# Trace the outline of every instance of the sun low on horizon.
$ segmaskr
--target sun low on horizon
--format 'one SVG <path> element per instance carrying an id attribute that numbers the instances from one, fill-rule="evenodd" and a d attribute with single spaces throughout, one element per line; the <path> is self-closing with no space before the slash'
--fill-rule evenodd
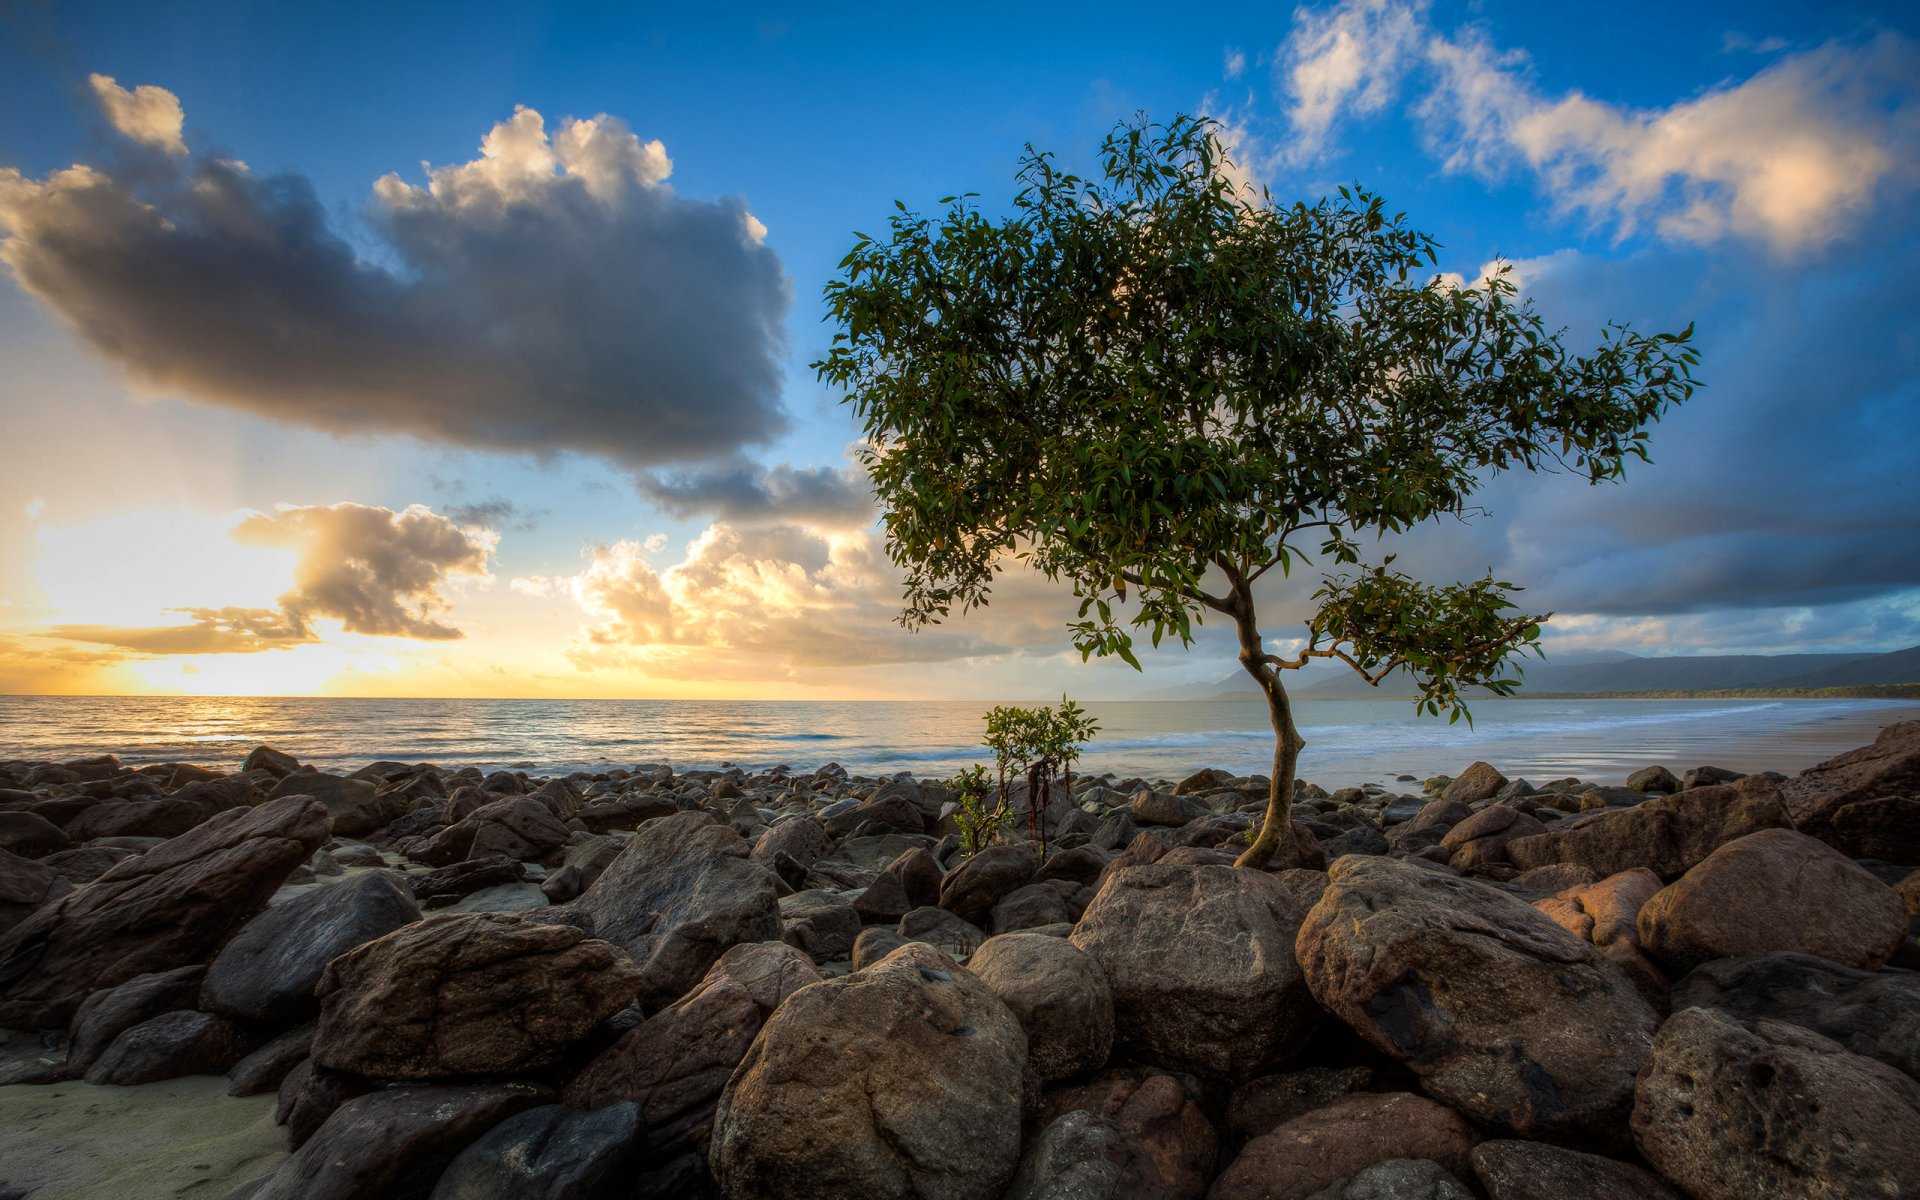
<path id="1" fill-rule="evenodd" d="M 1124 121 L 1202 113 L 1216 120 L 1234 186 L 1283 206 L 1363 183 L 1439 243 L 1431 286 L 1459 290 L 1502 277 L 1554 327 L 1594 336 L 1610 322 L 1695 330 L 1703 388 L 1653 432 L 1649 457 L 1616 484 L 1521 472 L 1492 479 L 1473 513 L 1386 548 L 1426 579 L 1519 581 L 1553 656 L 1881 652 L 1920 644 L 1920 504 L 1909 478 L 1920 436 L 1920 234 L 1909 220 L 1920 181 L 1920 17 L 1907 5 L 1617 5 L 1605 25 L 1508 1 L 1337 0 L 1227 7 L 1194 22 L 1149 6 L 984 11 L 961 23 L 886 7 L 539 16 L 509 4 L 304 17 L 275 28 L 153 9 L 0 12 L 0 444 L 0 694 L 763 699 L 1133 697 L 1218 679 L 1235 665 L 1231 625 L 1207 623 L 1192 647 L 1142 648 L 1142 671 L 1074 650 L 1068 588 L 1013 561 L 986 607 L 911 629 L 854 407 L 816 371 L 836 333 L 826 289 L 859 237 L 960 194 L 1004 215 L 1029 148 L 1096 174 L 1100 140 Z M 1275 645 L 1298 643 L 1313 582 L 1274 571 L 1260 594 Z"/>

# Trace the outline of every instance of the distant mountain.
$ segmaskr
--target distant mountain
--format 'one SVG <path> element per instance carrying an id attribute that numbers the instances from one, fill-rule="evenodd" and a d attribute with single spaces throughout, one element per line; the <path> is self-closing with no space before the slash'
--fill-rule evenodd
<path id="1" fill-rule="evenodd" d="M 1788 681 L 1789 686 L 1814 688 L 1863 686 L 1920 682 L 1920 645 L 1885 654 L 1869 656 L 1815 671 Z"/>

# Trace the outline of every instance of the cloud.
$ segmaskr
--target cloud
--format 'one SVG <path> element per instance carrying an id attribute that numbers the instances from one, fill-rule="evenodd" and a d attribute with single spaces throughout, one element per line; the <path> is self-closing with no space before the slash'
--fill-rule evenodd
<path id="1" fill-rule="evenodd" d="M 548 515 L 548 511 L 543 509 L 528 509 L 505 498 L 496 496 L 477 502 L 448 504 L 444 506 L 445 515 L 456 524 L 463 526 L 477 526 L 485 529 L 518 532 L 529 532 L 536 528 L 540 519 Z"/>
<path id="2" fill-rule="evenodd" d="M 772 522 L 821 526 L 856 526 L 870 523 L 876 515 L 875 498 L 865 470 L 858 466 L 801 468 L 782 463 L 768 468 L 741 458 L 726 463 L 684 472 L 644 474 L 637 481 L 642 494 L 676 517 L 707 516 L 735 524 Z"/>
<path id="3" fill-rule="evenodd" d="M 122 661 L 122 656 L 109 651 L 93 651 L 65 645 L 42 646 L 29 639 L 0 635 L 0 695 L 64 694 L 97 694 L 105 680 L 105 673 Z"/>
<path id="4" fill-rule="evenodd" d="M 175 155 L 188 153 L 183 137 L 184 114 L 178 98 L 167 89 L 143 84 L 130 91 L 120 87 L 112 77 L 96 73 L 89 76 L 89 83 L 111 126 L 129 140 Z"/>
<path id="5" fill-rule="evenodd" d="M 1294 159 L 1323 157 L 1340 122 L 1379 113 L 1406 87 L 1417 93 L 1413 110 L 1429 148 L 1450 168 L 1504 181 L 1518 168 L 1532 172 L 1558 206 L 1624 238 L 1647 226 L 1670 241 L 1707 244 L 1730 236 L 1758 240 L 1783 256 L 1819 248 L 1847 234 L 1884 193 L 1911 191 L 1920 144 L 1920 50 L 1896 32 L 1831 43 L 1774 60 L 1745 79 L 1724 83 L 1666 107 L 1634 108 L 1575 92 L 1546 96 L 1532 83 L 1530 58 L 1522 51 L 1500 48 L 1479 28 L 1444 31 L 1433 23 L 1426 0 L 1344 0 L 1325 10 L 1297 10 L 1295 29 L 1279 53 Z"/>
<path id="6" fill-rule="evenodd" d="M 900 582 L 871 531 L 826 531 L 798 526 L 746 528 L 714 523 L 689 545 L 682 560 L 661 570 L 648 561 L 659 545 L 626 541 L 590 548 L 587 567 L 576 576 L 516 578 L 511 587 L 523 594 L 569 596 L 588 618 L 567 653 L 579 670 L 635 666 L 662 678 L 792 679 L 815 670 L 972 658 L 1031 648 L 1061 649 L 1067 642 L 1063 621 L 1072 608 L 1043 580 L 1015 577 L 998 589 L 988 614 L 915 632 L 899 626 Z"/>
<path id="7" fill-rule="evenodd" d="M 775 438 L 787 425 L 778 400 L 790 286 L 761 226 L 738 199 L 693 200 L 666 184 L 672 164 L 659 141 L 642 141 L 614 116 L 564 120 L 551 132 L 539 112 L 522 107 L 487 134 L 475 161 L 427 169 L 422 184 L 389 174 L 376 182 L 360 236 L 372 257 L 359 256 L 301 175 L 261 177 L 228 157 L 179 151 L 178 102 L 161 88 L 122 89 L 106 80 L 98 87 L 111 125 L 141 146 L 169 149 L 166 159 L 74 166 L 38 179 L 0 168 L 0 255 L 21 287 L 59 315 L 91 346 L 146 387 L 331 432 L 405 434 L 436 442 L 512 452 L 578 452 L 637 468 L 706 460 Z"/>
<path id="8" fill-rule="evenodd" d="M 83 624 L 54 625 L 43 636 L 115 647 L 141 655 L 251 653 L 320 641 L 312 623 L 319 618 L 338 620 L 346 632 L 429 640 L 455 640 L 464 634 L 439 618 L 449 604 L 446 589 L 467 582 L 491 582 L 488 566 L 499 539 L 492 530 L 459 525 L 451 518 L 416 504 L 402 511 L 344 502 L 328 506 L 281 506 L 272 512 L 250 514 L 231 530 L 234 540 L 246 544 L 296 550 L 293 587 L 279 598 L 278 608 L 202 607 L 168 609 L 190 617 L 188 624 L 150 627 Z"/>

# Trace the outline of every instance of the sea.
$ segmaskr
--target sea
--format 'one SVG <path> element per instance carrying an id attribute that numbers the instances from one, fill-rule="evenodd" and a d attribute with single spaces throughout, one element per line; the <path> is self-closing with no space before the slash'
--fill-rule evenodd
<path id="1" fill-rule="evenodd" d="M 991 756 L 979 745 L 988 701 L 758 701 L 144 697 L 0 697 L 0 759 L 64 759 L 111 752 L 130 765 L 180 761 L 231 769 L 257 744 L 270 744 L 322 769 L 350 771 L 377 759 L 526 770 L 545 775 L 665 762 L 678 770 L 724 768 L 809 770 L 833 761 L 855 774 L 943 778 Z M 1405 778 L 1457 773 L 1476 759 L 1537 783 L 1569 776 L 1607 784 L 1649 764 L 1795 772 L 1871 740 L 1886 724 L 1920 718 L 1920 703 L 1875 700 L 1507 700 L 1477 702 L 1472 725 L 1418 716 L 1407 700 L 1297 701 L 1295 718 L 1307 742 L 1298 774 L 1327 788 L 1378 783 L 1406 789 Z M 1090 702 L 1084 706 L 1100 725 L 1077 767 L 1080 772 L 1175 779 L 1207 766 L 1242 774 L 1269 772 L 1274 744 L 1263 703 L 1256 700 Z"/>

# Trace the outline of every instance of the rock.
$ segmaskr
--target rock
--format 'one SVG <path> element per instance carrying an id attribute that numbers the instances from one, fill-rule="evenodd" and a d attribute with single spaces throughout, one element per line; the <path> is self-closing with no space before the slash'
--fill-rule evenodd
<path id="1" fill-rule="evenodd" d="M 1029 1067 L 1046 1084 L 1096 1069 L 1106 1063 L 1112 1047 L 1114 1024 L 1113 994 L 1103 971 L 1090 957 L 1066 940 L 1033 933 L 1012 933 L 989 938 L 970 959 L 967 968 L 1007 1004 L 1027 1033 Z"/>
<path id="2" fill-rule="evenodd" d="M 1071 941 L 1104 969 L 1114 992 L 1116 1044 L 1146 1063 L 1242 1080 L 1257 1074 L 1297 1049 L 1318 1018 L 1291 950 L 1305 910 L 1277 880 L 1264 873 L 1223 866 L 1186 867 L 1151 865 L 1123 868 L 1110 874 L 1074 930 Z"/>
<path id="3" fill-rule="evenodd" d="M 1036 873 L 1034 882 L 1046 882 L 1054 880 L 1064 880 L 1083 885 L 1095 884 L 1111 856 L 1105 851 L 1093 845 L 1086 845 L 1056 851 L 1049 856 Z"/>
<path id="4" fill-rule="evenodd" d="M 1136 825 L 1147 827 L 1179 827 L 1213 815 L 1213 811 L 1204 805 L 1183 796 L 1143 788 L 1132 797 L 1129 808 L 1129 814 Z"/>
<path id="5" fill-rule="evenodd" d="M 268 794 L 269 800 L 300 795 L 319 800 L 325 806 L 334 835 L 355 836 L 375 831 L 410 810 L 412 801 L 400 796 L 381 794 L 374 785 L 365 781 L 303 769 L 286 776 Z"/>
<path id="6" fill-rule="evenodd" d="M 862 913 L 843 901 L 839 893 L 821 890 L 809 890 L 781 898 L 779 905 L 783 926 L 783 941 L 805 953 L 816 963 L 848 960 L 862 929 Z"/>
<path id="7" fill-rule="evenodd" d="M 1450 853 L 1449 864 L 1457 870 L 1465 871 L 1507 861 L 1506 846 L 1515 839 L 1545 833 L 1548 828 L 1536 818 L 1510 807 L 1494 806 L 1483 809 L 1450 828 L 1437 846 Z"/>
<path id="8" fill-rule="evenodd" d="M 1562 829 L 1515 840 L 1507 845 L 1508 859 L 1523 870 L 1553 863 L 1575 863 L 1589 867 L 1602 877 L 1639 867 L 1650 868 L 1664 880 L 1675 880 L 1723 844 L 1764 829 L 1791 827 L 1785 803 L 1773 782 L 1757 776 L 1734 785 L 1717 785 L 1688 790 L 1617 811 L 1602 811 Z"/>
<path id="9" fill-rule="evenodd" d="M 832 841 L 820 824 L 811 818 L 803 817 L 774 823 L 755 841 L 750 856 L 752 860 L 771 869 L 781 853 L 788 855 L 805 868 L 811 868 L 816 862 L 832 853 Z"/>
<path id="10" fill-rule="evenodd" d="M 284 1077 L 277 1098 L 276 1121 L 287 1128 L 288 1149 L 299 1149 L 340 1106 L 349 1100 L 375 1090 L 376 1083 L 357 1076 L 316 1067 L 310 1057 L 295 1064 Z"/>
<path id="11" fill-rule="evenodd" d="M 217 810 L 211 805 L 176 796 L 160 796 L 136 801 L 114 801 L 93 805 L 64 828 L 70 839 L 83 842 L 102 837 L 133 836 L 170 838 L 185 833 L 211 816 Z"/>
<path id="12" fill-rule="evenodd" d="M 550 1098 L 546 1089 L 519 1083 L 463 1087 L 412 1087 L 375 1091 L 344 1102 L 250 1200 L 395 1200 L 426 1196 L 453 1158 L 491 1127 Z"/>
<path id="13" fill-rule="evenodd" d="M 1348 1095 L 1249 1142 L 1207 1193 L 1209 1200 L 1306 1200 L 1329 1186 L 1348 1180 L 1372 1165 L 1396 1159 L 1422 1159 L 1434 1162 L 1456 1177 L 1470 1175 L 1470 1154 L 1478 1138 L 1462 1116 L 1424 1098 L 1405 1093 Z"/>
<path id="14" fill-rule="evenodd" d="M 71 840 L 61 829 L 46 818 L 30 812 L 0 810 L 0 849 L 22 858 L 37 859 L 71 848 Z"/>
<path id="15" fill-rule="evenodd" d="M 1106 1121 L 1123 1135 L 1127 1156 L 1120 1195 L 1126 1197 L 1201 1197 L 1215 1172 L 1219 1149 L 1218 1134 L 1199 1103 L 1199 1097 L 1179 1078 L 1162 1072 L 1138 1068 L 1107 1071 L 1085 1084 L 1052 1092 L 1044 1099 L 1043 1120 L 1049 1124 L 1077 1110 Z"/>
<path id="16" fill-rule="evenodd" d="M 670 796 L 657 793 L 628 792 L 615 797 L 602 798 L 582 805 L 576 816 L 593 834 L 604 834 L 614 831 L 636 830 L 648 821 L 680 811 Z"/>
<path id="17" fill-rule="evenodd" d="M 641 829 L 589 889 L 577 899 L 542 916 L 585 917 L 594 935 L 622 947 L 642 969 L 638 1000 L 647 1010 L 663 1009 L 695 986 L 724 951 L 737 944 L 781 940 L 782 927 L 772 874 L 747 858 L 749 848 L 734 830 L 701 812 L 687 811 L 653 821 Z"/>
<path id="18" fill-rule="evenodd" d="M 413 897 L 430 909 L 445 907 L 478 891 L 522 881 L 525 877 L 525 869 L 521 863 L 503 854 L 495 853 L 455 862 L 427 873 L 410 877 L 409 886 Z"/>
<path id="19" fill-rule="evenodd" d="M 1626 777 L 1625 786 L 1629 789 L 1646 793 L 1671 794 L 1682 790 L 1682 781 L 1665 767 L 1656 765 L 1639 769 Z"/>
<path id="20" fill-rule="evenodd" d="M 1571 863 L 1554 863 L 1521 872 L 1508 881 L 1515 886 L 1531 890 L 1557 894 L 1571 888 L 1579 888 L 1599 881 L 1600 876 L 1590 868 L 1583 865 Z"/>
<path id="21" fill-rule="evenodd" d="M 369 871 L 335 884 L 322 886 L 268 910 L 246 924 L 218 954 L 207 971 L 199 1002 L 207 1011 L 283 1026 L 313 1018 L 321 1007 L 313 992 L 327 963 L 347 951 L 420 919 L 420 913 L 406 887 L 391 871 Z"/>
<path id="22" fill-rule="evenodd" d="M 986 934 L 975 926 L 943 908 L 928 907 L 913 910 L 901 918 L 896 927 L 898 935 L 910 941 L 931 945 L 957 961 L 966 961 L 986 939 Z"/>
<path id="23" fill-rule="evenodd" d="M 863 930 L 854 941 L 850 961 L 851 968 L 856 971 L 877 963 L 902 946 L 909 944 L 909 940 L 901 935 L 896 930 L 882 927 L 870 927 Z"/>
<path id="24" fill-rule="evenodd" d="M 552 904 L 563 904 L 578 897 L 597 879 L 618 855 L 624 846 L 624 840 L 610 835 L 595 835 L 576 839 L 568 848 L 560 867 L 539 884 L 542 892 Z"/>
<path id="25" fill-rule="evenodd" d="M 1295 950 L 1314 998 L 1378 1049 L 1414 1070 L 1429 1093 L 1489 1128 L 1537 1138 L 1611 1134 L 1631 1100 L 1634 1075 L 1646 1062 L 1657 1016 L 1614 965 L 1592 944 L 1569 933 L 1522 900 L 1491 887 L 1388 859 L 1346 858 L 1333 866 L 1330 885 L 1301 928 Z"/>
<path id="26" fill-rule="evenodd" d="M 312 1023 L 288 1031 L 248 1054 L 235 1063 L 227 1073 L 229 1084 L 226 1094 L 237 1097 L 249 1096 L 278 1090 L 290 1072 L 309 1057 L 314 1031 Z"/>
<path id="27" fill-rule="evenodd" d="M 301 769 L 296 758 L 269 746 L 261 745 L 249 753 L 241 768 L 243 773 L 262 770 L 276 777 L 284 777 Z"/>
<path id="28" fill-rule="evenodd" d="M 431 1193 L 431 1200 L 604 1200 L 620 1192 L 620 1184 L 628 1182 L 647 1150 L 647 1130 L 634 1103 L 621 1103 L 590 1112 L 580 1112 L 561 1105 L 540 1106 L 507 1118 L 459 1153 L 448 1166 Z"/>
<path id="29" fill-rule="evenodd" d="M 31 860 L 0 849 L 0 934 L 16 925 L 43 903 L 70 890 L 72 885 L 45 862 Z"/>
<path id="30" fill-rule="evenodd" d="M 1476 761 L 1445 787 L 1439 798 L 1443 801 L 1456 802 L 1470 805 L 1479 801 L 1490 799 L 1508 784 L 1508 780 L 1496 769 L 1484 761 Z"/>
<path id="31" fill-rule="evenodd" d="M 1644 868 L 1635 868 L 1594 883 L 1568 887 L 1554 896 L 1534 902 L 1534 906 L 1570 932 L 1593 943 L 1618 967 L 1657 1011 L 1666 1009 L 1667 980 L 1665 976 L 1642 951 L 1636 921 L 1641 906 L 1662 888 L 1658 875 Z"/>
<path id="32" fill-rule="evenodd" d="M 203 1012 L 177 1011 L 153 1017 L 121 1033 L 93 1063 L 84 1077 L 89 1084 L 133 1085 L 198 1074 L 224 1074 L 252 1048 L 246 1034 L 229 1019 Z"/>
<path id="33" fill-rule="evenodd" d="M 943 878 L 938 905 L 975 926 L 984 927 L 990 923 L 994 906 L 1007 895 L 1031 882 L 1037 870 L 1035 851 L 1023 845 L 998 845 L 986 847 Z"/>
<path id="34" fill-rule="evenodd" d="M 742 1060 L 770 1014 L 791 994 L 822 978 L 803 953 L 777 942 L 729 948 L 691 993 L 633 1028 L 586 1066 L 563 1092 L 565 1102 L 579 1108 L 598 1108 L 628 1100 L 637 1104 L 656 1159 L 666 1160 L 691 1151 L 705 1155 L 717 1101 L 731 1074 Z"/>
<path id="35" fill-rule="evenodd" d="M 1723 846 L 1644 904 L 1636 920 L 1645 952 L 1676 976 L 1712 959 L 1785 951 L 1811 953 L 1848 966 L 1874 971 L 1898 949 L 1908 924 L 1903 903 L 1892 889 L 1822 842 L 1791 830 L 1775 829 L 1752 834 Z"/>
<path id="36" fill-rule="evenodd" d="M 1257 1078 L 1233 1090 L 1228 1107 L 1228 1128 L 1238 1139 L 1245 1140 L 1260 1136 L 1283 1124 L 1342 1097 L 1365 1089 L 1373 1083 L 1374 1072 L 1369 1066 L 1355 1065 L 1341 1067 L 1321 1066 Z"/>
<path id="37" fill-rule="evenodd" d="M 631 1003 L 644 979 L 617 947 L 570 926 L 534 924 L 523 917 L 498 914 L 464 914 L 412 924 L 344 954 L 327 964 L 317 989 L 322 1007 L 312 1056 L 318 1066 L 377 1078 L 426 1080 L 521 1072 L 550 1065 L 606 1017 Z"/>
<path id="38" fill-rule="evenodd" d="M 1713 1009 L 1742 1021 L 1769 1019 L 1794 1024 L 1836 1041 L 1853 1053 L 1882 1061 L 1920 1079 L 1920 975 L 1902 971 L 1865 972 L 1807 954 L 1775 953 L 1706 962 L 1677 982 L 1671 991 L 1674 1011 L 1696 1006 Z"/>
<path id="39" fill-rule="evenodd" d="M 1827 842 L 1852 857 L 1870 857 L 1911 866 L 1920 865 L 1920 721 L 1906 721 L 1883 728 L 1873 744 L 1836 756 L 1787 781 L 1781 789 L 1796 826 L 1803 832 Z"/>
<path id="40" fill-rule="evenodd" d="M 120 862 L 133 856 L 133 850 L 102 846 L 89 846 L 56 853 L 42 860 L 39 864 L 76 887 L 91 882 Z"/>
<path id="41" fill-rule="evenodd" d="M 912 909 L 937 904 L 942 874 L 939 864 L 925 848 L 915 847 L 897 857 L 854 902 L 853 907 L 865 921 L 893 924 Z"/>
<path id="42" fill-rule="evenodd" d="M 1313 1194 L 1308 1200 L 1474 1200 L 1474 1193 L 1437 1163 L 1422 1159 L 1391 1159 L 1366 1167 L 1350 1178 L 1333 1183 Z"/>
<path id="43" fill-rule="evenodd" d="M 158 1015 L 194 1007 L 206 970 L 196 965 L 138 976 L 115 987 L 94 991 L 78 1009 L 69 1029 L 68 1061 L 76 1074 L 82 1073 L 123 1032 Z"/>
<path id="44" fill-rule="evenodd" d="M 1029 1145 L 1004 1200 L 1121 1200 L 1145 1194 L 1169 1195 L 1165 1192 L 1149 1193 L 1142 1191 L 1133 1163 L 1136 1153 L 1131 1139 L 1113 1123 L 1082 1110 L 1072 1111 L 1049 1123 Z"/>
<path id="45" fill-rule="evenodd" d="M 140 975 L 205 961 L 232 933 L 262 909 L 283 880 L 327 839 L 325 807 L 310 799 L 289 797 L 250 809 L 231 809 L 139 856 L 116 865 L 91 884 L 45 905 L 0 938 L 0 1027 L 43 1028 L 65 1024 L 91 991 L 120 984 Z"/>
<path id="46" fill-rule="evenodd" d="M 1061 882 L 1029 884 L 1010 893 L 999 901 L 993 908 L 990 921 L 990 932 L 998 934 L 1062 923 L 1072 924 L 1078 915 L 1069 898 L 1081 890 L 1079 886 Z"/>
<path id="47" fill-rule="evenodd" d="M 1912 1132 L 1920 1126 L 1920 1083 L 1883 1063 L 1848 1052 L 1839 1044 L 1796 1026 L 1762 1019 L 1745 1025 L 1711 1009 L 1693 1008 L 1678 1012 L 1659 1030 L 1650 1066 L 1638 1088 L 1631 1124 L 1639 1149 L 1653 1167 L 1698 1200 L 1742 1200 L 1752 1197 L 1784 1198 L 1902 1196 L 1920 1194 L 1920 1142 Z"/>
<path id="48" fill-rule="evenodd" d="M 1540 1143 L 1515 1140 L 1484 1141 L 1474 1148 L 1471 1159 L 1474 1170 L 1491 1200 L 1685 1200 L 1667 1184 L 1641 1168 L 1628 1163 Z"/>
<path id="49" fill-rule="evenodd" d="M 1021 1081 L 1026 1063 L 1026 1039 L 1015 1016 L 988 988 L 933 949 L 910 944 L 865 970 L 805 987 L 789 996 L 770 1018 L 725 1089 L 715 1118 L 710 1159 L 714 1179 L 728 1200 L 910 1196 L 936 1200 L 991 1200 L 1002 1195 L 1018 1162 L 1021 1139 Z"/>
<path id="50" fill-rule="evenodd" d="M 1387 829 L 1386 836 L 1390 849 L 1400 854 L 1416 854 L 1429 847 L 1438 845 L 1452 827 L 1473 816 L 1473 811 L 1462 802 L 1437 799 L 1424 804 L 1412 818 Z"/>
<path id="51" fill-rule="evenodd" d="M 1233 778 L 1229 773 L 1211 768 L 1203 768 L 1176 784 L 1172 794 L 1181 797 L 1199 793 L 1224 789 L 1231 785 Z"/>
<path id="52" fill-rule="evenodd" d="M 884 829 L 904 834 L 919 834 L 926 831 L 926 822 L 918 805 L 898 794 L 883 794 L 859 804 L 822 822 L 830 833 L 849 833 L 870 822 Z"/>

